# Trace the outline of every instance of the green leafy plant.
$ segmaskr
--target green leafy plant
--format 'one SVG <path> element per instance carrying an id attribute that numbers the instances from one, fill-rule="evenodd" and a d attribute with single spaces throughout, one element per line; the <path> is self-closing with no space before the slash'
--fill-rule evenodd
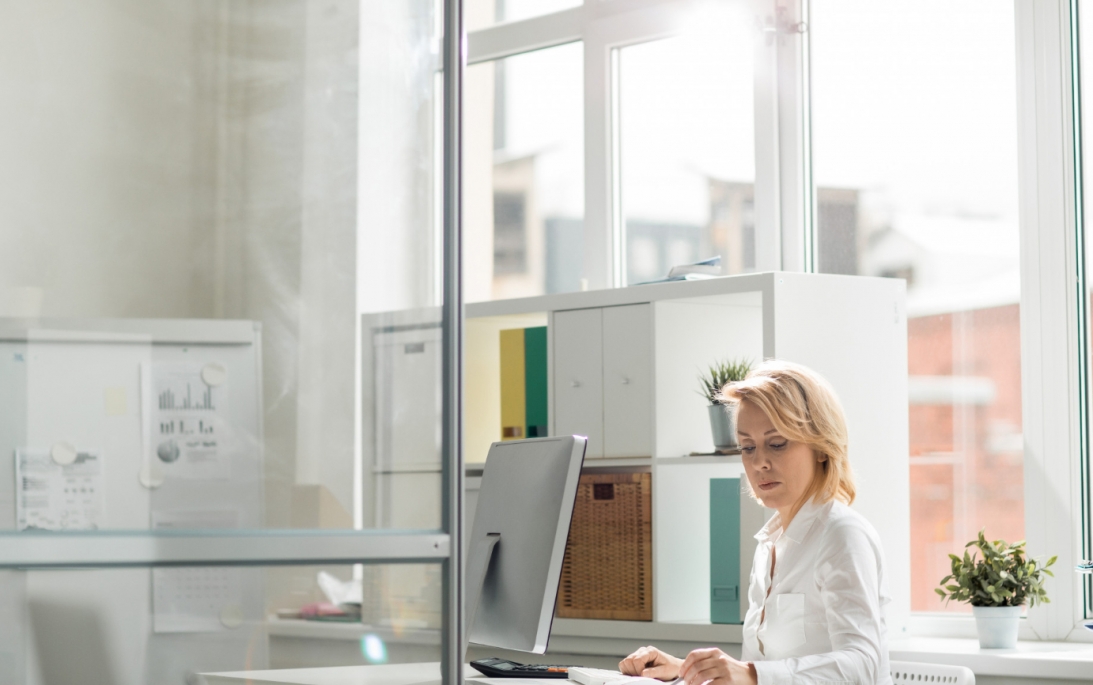
<path id="1" fill-rule="evenodd" d="M 1027 603 L 1031 606 L 1051 602 L 1043 586 L 1045 574 L 1054 577 L 1049 569 L 1056 561 L 1057 557 L 1053 556 L 1044 564 L 1026 557 L 1025 541 L 1009 544 L 1001 540 L 987 542 L 982 529 L 978 535 L 978 539 L 967 543 L 963 557 L 950 553 L 952 573 L 941 580 L 940 587 L 934 589 L 946 602 L 953 600 L 969 603 L 973 606 L 988 607 L 1021 606 Z M 968 548 L 976 548 L 969 554 Z"/>
<path id="2" fill-rule="evenodd" d="M 727 360 L 716 362 L 710 366 L 707 370 L 699 376 L 701 387 L 699 391 L 712 405 L 722 404 L 720 394 L 725 385 L 732 382 L 743 380 L 751 370 L 751 362 L 744 358 L 734 360 Z"/>

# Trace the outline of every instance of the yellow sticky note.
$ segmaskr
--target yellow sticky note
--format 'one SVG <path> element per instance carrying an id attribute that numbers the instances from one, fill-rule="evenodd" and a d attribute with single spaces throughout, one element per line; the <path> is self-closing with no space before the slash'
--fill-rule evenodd
<path id="1" fill-rule="evenodd" d="M 105 412 L 107 416 L 124 416 L 127 412 L 127 399 L 126 392 L 124 387 L 111 387 L 104 390 L 104 398 Z"/>

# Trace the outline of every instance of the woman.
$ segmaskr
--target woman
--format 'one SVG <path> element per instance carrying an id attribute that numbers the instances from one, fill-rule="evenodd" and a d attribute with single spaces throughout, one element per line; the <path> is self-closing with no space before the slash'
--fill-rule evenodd
<path id="1" fill-rule="evenodd" d="M 891 684 L 883 606 L 889 602 L 880 542 L 872 525 L 848 506 L 854 500 L 855 488 L 847 454 L 847 432 L 842 408 L 831 386 L 816 373 L 800 365 L 770 359 L 754 369 L 745 380 L 723 388 L 723 398 L 737 407 L 737 433 L 752 494 L 765 506 L 778 511 L 759 532 L 748 595 L 749 607 L 743 627 L 742 661 L 715 648 L 694 650 L 683 660 L 651 647 L 641 648 L 619 663 L 622 673 L 669 680 L 679 677 L 688 685 L 740 683 L 758 684 L 821 683 Z"/>

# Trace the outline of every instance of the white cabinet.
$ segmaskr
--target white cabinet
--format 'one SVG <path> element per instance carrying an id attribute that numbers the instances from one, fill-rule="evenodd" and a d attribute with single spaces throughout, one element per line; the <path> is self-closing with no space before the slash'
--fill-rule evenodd
<path id="1" fill-rule="evenodd" d="M 649 457 L 652 453 L 652 383 L 653 371 L 652 348 L 652 309 L 649 303 L 625 306 L 561 311 L 555 313 L 552 329 L 555 435 L 579 434 L 589 437 L 586 457 Z"/>
<path id="2" fill-rule="evenodd" d="M 652 428 L 653 400 L 652 305 L 644 304 L 603 308 L 603 395 L 604 457 L 648 457 L 652 455 Z"/>
<path id="3" fill-rule="evenodd" d="M 586 458 L 604 457 L 603 370 L 602 348 L 603 344 L 603 320 L 601 308 L 555 312 L 553 319 L 553 339 L 554 435 L 583 435 L 587 437 Z"/>

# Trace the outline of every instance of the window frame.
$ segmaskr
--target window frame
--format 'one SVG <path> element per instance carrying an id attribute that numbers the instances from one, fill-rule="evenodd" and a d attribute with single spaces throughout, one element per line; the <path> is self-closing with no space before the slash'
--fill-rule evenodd
<path id="1" fill-rule="evenodd" d="M 1053 602 L 1029 612 L 1027 626 L 1038 639 L 1090 640 L 1081 624 L 1088 599 L 1073 569 L 1079 558 L 1084 527 L 1081 476 L 1089 457 L 1086 445 L 1089 418 L 1084 412 L 1088 386 L 1085 358 L 1084 282 L 1079 187 L 1080 157 L 1076 91 L 1075 6 L 1068 0 L 1015 0 L 1017 69 L 1021 268 L 1022 415 L 1025 444 L 1025 516 L 1029 553 L 1035 556 L 1059 555 L 1056 578 L 1047 583 Z"/>
<path id="2" fill-rule="evenodd" d="M 681 34 L 688 16 L 703 3 L 696 0 L 587 0 L 584 5 L 546 15 L 490 26 L 467 34 L 467 65 L 472 65 L 575 42 L 583 43 L 584 59 L 585 170 L 584 239 L 585 276 L 589 290 L 625 286 L 623 223 L 618 168 L 617 49 Z M 808 199 L 803 182 L 804 164 L 784 164 L 777 159 L 779 148 L 785 158 L 794 158 L 803 146 L 779 144 L 780 116 L 793 120 L 797 139 L 806 139 L 801 96 L 780 97 L 776 81 L 780 74 L 779 50 L 758 40 L 755 59 L 766 65 L 755 73 L 756 168 L 755 197 L 756 222 L 783 226 L 783 214 L 796 220 Z M 781 231 L 757 236 L 756 270 L 802 270 L 803 259 L 784 260 L 782 243 L 796 241 L 795 232 Z M 756 7 L 767 8 L 767 27 L 775 27 L 775 0 L 758 0 Z M 788 19 L 777 24 L 782 32 L 788 31 Z M 793 53 L 798 61 L 803 60 L 803 51 Z"/>
<path id="3" fill-rule="evenodd" d="M 1023 429 L 1025 444 L 1025 521 L 1030 555 L 1058 555 L 1056 578 L 1047 582 L 1052 603 L 1033 609 L 1021 627 L 1021 639 L 1093 641 L 1082 621 L 1093 617 L 1093 590 L 1071 571 L 1084 550 L 1093 549 L 1089 475 L 1088 350 L 1081 212 L 1076 0 L 1014 0 L 1016 41 L 1021 261 L 1021 352 Z M 474 64 L 577 41 L 584 44 L 585 188 L 585 275 L 590 289 L 624 286 L 623 233 L 618 166 L 616 49 L 679 34 L 686 15 L 700 3 L 688 0 L 587 0 L 583 6 L 519 21 L 494 25 L 468 34 L 467 63 Z M 809 42 L 810 0 L 753 0 L 758 31 L 765 37 L 755 47 L 755 224 L 777 229 L 757 232 L 756 270 L 816 271 L 816 194 L 812 177 Z M 913 635 L 975 637 L 973 618 L 914 612 L 908 628 Z"/>

